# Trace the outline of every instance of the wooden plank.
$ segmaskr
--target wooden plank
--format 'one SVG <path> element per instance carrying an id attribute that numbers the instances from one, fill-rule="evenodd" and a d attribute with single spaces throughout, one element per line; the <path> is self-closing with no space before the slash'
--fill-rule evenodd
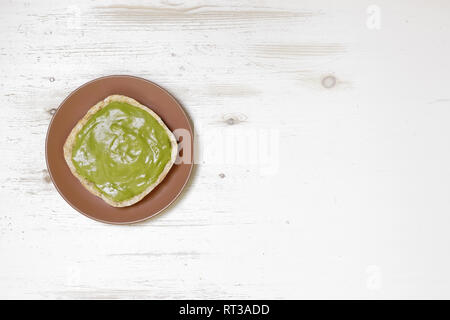
<path id="1" fill-rule="evenodd" d="M 0 5 L 0 151 L 0 298 L 439 298 L 450 297 L 448 246 L 450 173 L 446 166 L 450 158 L 447 142 L 450 99 L 447 86 L 449 46 L 449 4 L 445 1 L 378 1 L 374 6 L 358 1 L 211 1 L 166 1 L 146 3 L 139 1 L 64 1 L 3 1 Z M 197 163 L 190 182 L 180 198 L 164 214 L 143 223 L 129 226 L 110 226 L 92 221 L 74 211 L 57 193 L 46 172 L 44 149 L 46 130 L 56 107 L 71 91 L 91 79 L 110 74 L 131 74 L 153 80 L 172 92 L 183 105 L 194 123 L 197 139 Z M 236 142 L 235 136 L 255 134 L 258 144 Z M 238 156 L 253 147 L 260 155 L 256 162 Z"/>

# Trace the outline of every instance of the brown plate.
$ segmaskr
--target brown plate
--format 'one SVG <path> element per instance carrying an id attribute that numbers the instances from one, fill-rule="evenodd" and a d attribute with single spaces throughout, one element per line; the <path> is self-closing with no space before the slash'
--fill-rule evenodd
<path id="1" fill-rule="evenodd" d="M 132 76 L 108 76 L 93 80 L 83 85 L 70 94 L 61 104 L 52 119 L 48 129 L 46 141 L 46 158 L 49 174 L 55 186 L 64 199 L 75 209 L 81 213 L 95 220 L 107 223 L 120 224 L 132 223 L 144 220 L 157 214 L 166 208 L 177 198 L 188 181 L 193 165 L 192 161 L 187 164 L 174 164 L 165 179 L 141 201 L 129 207 L 119 208 L 110 206 L 103 201 L 86 190 L 72 174 L 64 159 L 63 152 L 63 145 L 71 130 L 93 105 L 110 95 L 117 94 L 128 96 L 149 107 L 160 116 L 171 131 L 183 128 L 190 132 L 191 146 L 191 155 L 193 155 L 193 132 L 188 117 L 178 102 L 166 91 L 157 85 L 147 80 Z"/>

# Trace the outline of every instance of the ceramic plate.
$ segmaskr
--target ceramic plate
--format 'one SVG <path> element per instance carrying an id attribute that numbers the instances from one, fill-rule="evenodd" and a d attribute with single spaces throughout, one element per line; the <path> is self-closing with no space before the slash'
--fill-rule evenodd
<path id="1" fill-rule="evenodd" d="M 170 130 L 185 129 L 180 132 L 189 133 L 191 159 L 193 159 L 193 131 L 188 118 L 182 107 L 168 92 L 157 85 L 147 80 L 132 76 L 107 76 L 88 82 L 71 93 L 61 104 L 54 115 L 48 129 L 46 143 L 46 158 L 48 170 L 51 178 L 58 191 L 70 205 L 81 213 L 95 220 L 108 223 L 119 224 L 133 223 L 147 219 L 157 214 L 169 206 L 179 195 L 188 181 L 194 161 L 186 161 L 188 163 L 174 164 L 165 179 L 141 201 L 129 207 L 119 208 L 110 206 L 103 201 L 86 190 L 72 174 L 64 159 L 63 152 L 63 146 L 66 139 L 72 129 L 91 107 L 111 94 L 118 94 L 128 96 L 149 107 L 160 116 Z M 184 148 L 189 145 L 185 143 Z"/>

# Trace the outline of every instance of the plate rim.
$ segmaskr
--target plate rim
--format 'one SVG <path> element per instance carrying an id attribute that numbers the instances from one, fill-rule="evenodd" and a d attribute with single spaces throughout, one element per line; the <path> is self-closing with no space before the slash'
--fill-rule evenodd
<path id="1" fill-rule="evenodd" d="M 53 185 L 64 200 L 75 210 L 88 218 L 105 224 L 116 225 L 126 225 L 133 224 L 145 221 L 155 217 L 172 205 L 179 197 L 184 190 L 187 184 L 190 180 L 194 165 L 193 161 L 194 157 L 194 131 L 191 124 L 191 120 L 182 106 L 169 91 L 157 84 L 151 81 L 141 77 L 130 75 L 124 75 L 117 74 L 113 75 L 109 75 L 96 78 L 89 81 L 79 86 L 70 92 L 60 104 L 52 116 L 47 129 L 45 141 L 45 157 L 47 170 Z M 191 141 L 192 139 L 192 160 L 190 164 L 189 171 L 186 179 L 179 191 L 171 200 L 169 203 L 158 211 L 147 217 L 135 220 L 123 222 L 116 222 L 100 219 L 89 215 L 83 212 L 73 205 L 60 190 L 54 179 L 50 169 L 48 157 L 48 141 L 50 129 L 57 114 L 68 99 L 79 90 L 93 82 L 108 78 L 113 78 L 115 77 L 132 78 L 150 83 L 163 91 L 176 103 L 186 119 L 189 127 L 189 130 L 192 134 Z"/>

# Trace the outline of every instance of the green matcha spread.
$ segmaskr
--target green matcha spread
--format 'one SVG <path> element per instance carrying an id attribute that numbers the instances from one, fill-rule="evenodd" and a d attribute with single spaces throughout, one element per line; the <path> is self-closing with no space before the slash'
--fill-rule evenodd
<path id="1" fill-rule="evenodd" d="M 78 174 L 94 184 L 99 191 L 112 200 L 119 202 L 127 200 L 141 193 L 156 181 L 171 158 L 171 144 L 168 134 L 159 122 L 149 113 L 139 108 L 123 102 L 111 102 L 92 116 L 77 135 L 72 152 L 72 160 Z"/>

